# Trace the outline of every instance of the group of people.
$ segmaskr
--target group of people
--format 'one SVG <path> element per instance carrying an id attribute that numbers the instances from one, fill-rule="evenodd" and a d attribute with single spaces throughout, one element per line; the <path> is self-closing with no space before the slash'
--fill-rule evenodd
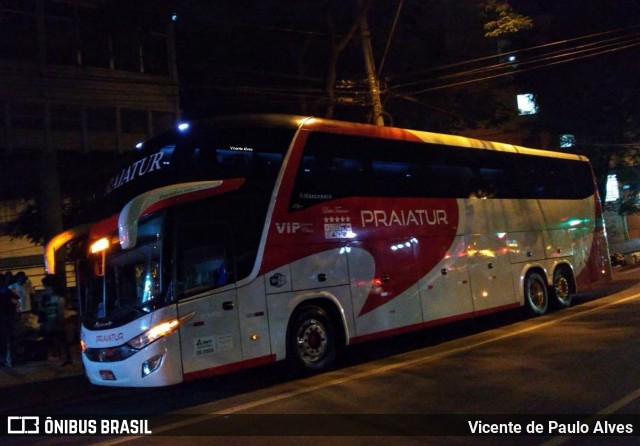
<path id="1" fill-rule="evenodd" d="M 0 275 L 0 363 L 7 367 L 12 367 L 18 339 L 16 335 L 24 325 L 31 325 L 38 339 L 42 339 L 45 343 L 49 360 L 56 361 L 63 359 L 61 366 L 66 366 L 72 363 L 72 357 L 65 324 L 65 311 L 66 303 L 55 276 L 47 274 L 42 280 L 43 290 L 36 293 L 26 273 L 21 271 L 14 275 L 10 272 Z M 23 351 L 23 355 L 29 353 Z"/>

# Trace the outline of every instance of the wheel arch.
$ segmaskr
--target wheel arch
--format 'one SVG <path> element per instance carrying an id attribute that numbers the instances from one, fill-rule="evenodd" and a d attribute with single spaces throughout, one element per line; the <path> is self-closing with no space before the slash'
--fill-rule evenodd
<path id="1" fill-rule="evenodd" d="M 344 309 L 337 298 L 330 293 L 323 292 L 302 296 L 296 300 L 290 312 L 285 333 L 287 337 L 290 331 L 291 325 L 294 318 L 298 311 L 307 306 L 316 306 L 322 309 L 328 314 L 336 333 L 338 346 L 343 347 L 347 345 L 350 338 L 350 334 Z"/>

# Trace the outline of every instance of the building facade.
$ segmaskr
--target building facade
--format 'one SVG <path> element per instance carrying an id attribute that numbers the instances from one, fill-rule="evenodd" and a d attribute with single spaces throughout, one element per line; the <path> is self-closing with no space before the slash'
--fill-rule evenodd
<path id="1" fill-rule="evenodd" d="M 159 11 L 145 11 L 143 2 L 100 0 L 3 0 L 0 4 L 0 155 L 5 174 L 0 181 L 0 272 L 25 270 L 36 286 L 43 274 L 42 245 L 9 236 L 9 228 L 27 206 L 36 201 L 64 201 L 68 191 L 65 187 L 67 177 L 75 176 L 81 168 L 88 183 L 92 177 L 91 170 L 133 147 L 137 143 L 174 125 L 180 114 L 180 109 L 173 26 L 170 14 Z M 38 167 L 38 160 L 53 160 L 50 166 Z M 47 173 L 58 164 L 58 178 Z M 62 203 L 52 211 L 60 213 Z"/>

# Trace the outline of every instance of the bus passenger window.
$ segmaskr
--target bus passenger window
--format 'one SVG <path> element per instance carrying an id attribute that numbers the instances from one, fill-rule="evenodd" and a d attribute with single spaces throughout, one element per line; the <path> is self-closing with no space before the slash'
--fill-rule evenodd
<path id="1" fill-rule="evenodd" d="M 416 164 L 406 161 L 382 161 L 373 159 L 371 165 L 375 190 L 374 194 L 380 196 L 414 196 L 418 194 L 416 186 L 416 177 L 420 169 Z"/>
<path id="2" fill-rule="evenodd" d="M 328 154 L 309 154 L 304 156 L 297 175 L 291 202 L 291 209 L 293 210 L 305 208 L 324 201 L 351 196 L 361 196 L 362 188 L 366 183 L 364 179 L 365 171 L 363 162 L 359 159 L 335 156 Z"/>

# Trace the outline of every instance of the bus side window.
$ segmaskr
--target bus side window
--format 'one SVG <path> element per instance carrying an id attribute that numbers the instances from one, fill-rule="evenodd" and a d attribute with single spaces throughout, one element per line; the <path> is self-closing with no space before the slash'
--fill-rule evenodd
<path id="1" fill-rule="evenodd" d="M 543 159 L 539 159 L 532 156 L 526 156 L 519 159 L 524 175 L 521 177 L 522 197 L 530 199 L 546 198 L 555 198 L 556 191 L 553 182 L 554 178 L 553 167 L 553 163 Z"/>
<path id="2" fill-rule="evenodd" d="M 418 166 L 408 161 L 395 161 L 377 160 L 373 159 L 371 163 L 375 190 L 374 194 L 378 196 L 391 196 L 389 197 L 413 196 L 417 195 L 418 191 L 416 187 L 416 178 L 417 174 L 420 170 Z"/>
<path id="3" fill-rule="evenodd" d="M 472 169 L 467 166 L 446 165 L 440 164 L 434 164 L 426 168 L 424 177 L 425 179 L 423 187 L 425 196 L 432 197 L 451 197 L 455 198 L 468 197 L 473 193 L 473 174 Z"/>
<path id="4" fill-rule="evenodd" d="M 297 174 L 291 205 L 291 210 L 302 209 L 324 201 L 351 196 L 360 196 L 366 183 L 364 179 L 365 171 L 363 162 L 355 157 L 340 156 L 329 153 L 307 153 L 303 158 Z"/>

